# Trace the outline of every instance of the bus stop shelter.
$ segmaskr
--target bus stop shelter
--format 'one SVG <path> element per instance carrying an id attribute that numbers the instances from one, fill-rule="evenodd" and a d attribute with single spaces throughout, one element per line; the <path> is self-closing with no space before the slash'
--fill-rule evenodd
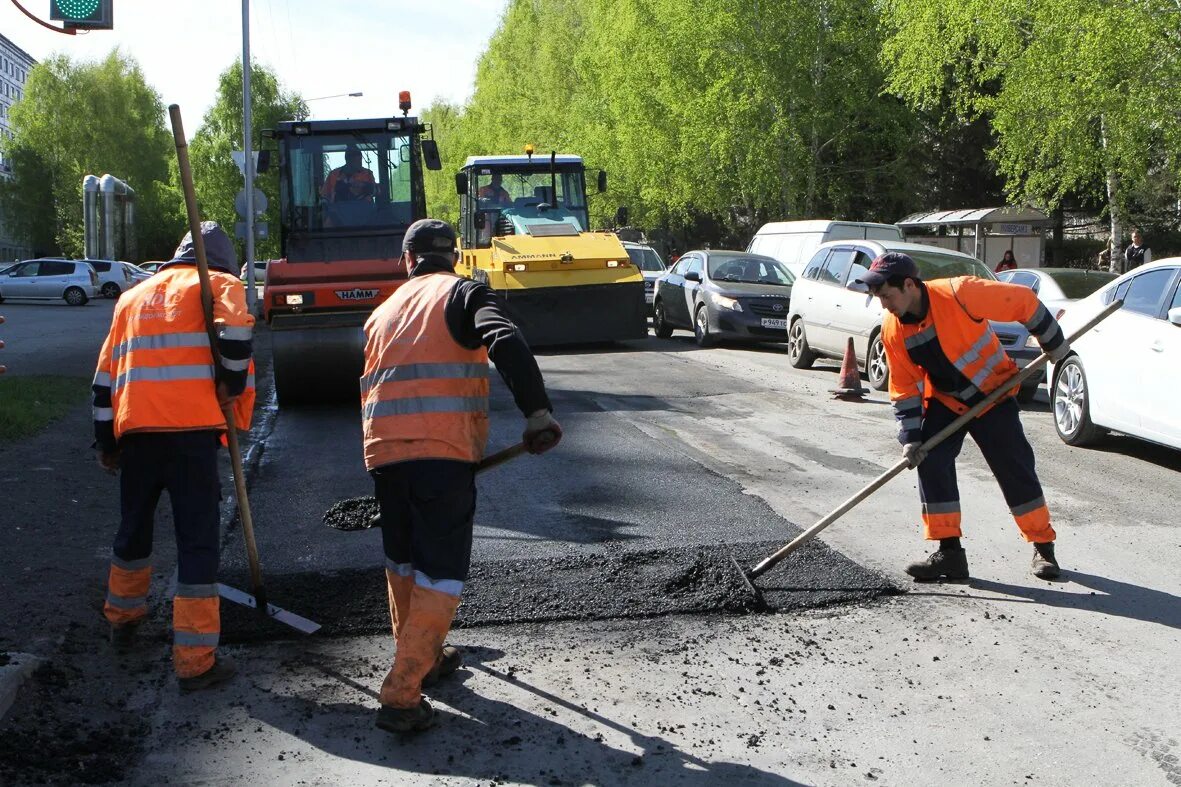
<path id="1" fill-rule="evenodd" d="M 1041 267 L 1044 259 L 1045 228 L 1050 222 L 1050 216 L 1032 208 L 1000 207 L 928 212 L 909 215 L 897 222 L 908 241 L 960 251 L 972 255 L 994 268 L 1006 250 L 1012 250 L 1020 268 Z"/>

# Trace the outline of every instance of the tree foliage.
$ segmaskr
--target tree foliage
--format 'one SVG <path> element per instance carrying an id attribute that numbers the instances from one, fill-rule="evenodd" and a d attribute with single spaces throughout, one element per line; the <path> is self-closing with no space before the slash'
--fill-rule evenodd
<path id="1" fill-rule="evenodd" d="M 243 148 L 243 70 L 240 58 L 220 75 L 217 96 L 190 144 L 190 155 L 197 197 L 203 219 L 219 221 L 232 237 L 235 223 L 241 220 L 235 212 L 234 197 L 244 187 L 244 180 L 232 158 L 231 151 Z M 273 128 L 279 121 L 306 117 L 307 111 L 301 96 L 283 89 L 275 72 L 264 66 L 253 64 L 251 75 L 252 148 L 259 151 L 262 129 Z M 278 256 L 279 212 L 278 166 L 256 177 L 255 186 L 268 196 L 268 210 L 260 220 L 268 222 L 270 235 L 266 240 L 256 241 L 256 258 L 261 259 Z"/>
<path id="2" fill-rule="evenodd" d="M 37 254 L 83 255 L 82 182 L 84 175 L 109 173 L 127 182 L 136 192 L 138 255 L 149 258 L 169 253 L 174 248 L 180 223 L 180 194 L 169 184 L 169 161 L 173 149 L 159 95 L 148 86 L 137 62 L 116 50 L 99 62 L 79 62 L 62 55 L 52 57 L 30 69 L 23 98 L 11 108 L 12 139 L 4 141 L 5 154 L 12 161 L 12 177 L 0 190 L 6 218 L 15 233 L 29 242 Z"/>

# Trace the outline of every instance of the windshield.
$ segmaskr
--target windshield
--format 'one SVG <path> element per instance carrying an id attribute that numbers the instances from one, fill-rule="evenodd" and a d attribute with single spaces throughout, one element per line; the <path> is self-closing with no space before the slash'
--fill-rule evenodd
<path id="1" fill-rule="evenodd" d="M 284 140 L 287 147 L 290 190 L 286 220 L 293 232 L 304 232 L 342 228 L 384 228 L 409 226 L 413 215 L 412 147 L 410 137 L 384 132 L 369 132 L 337 135 L 286 136 Z"/>
<path id="2" fill-rule="evenodd" d="M 650 248 L 626 247 L 627 252 L 633 264 L 642 271 L 655 272 L 662 272 L 666 269 L 657 253 Z"/>
<path id="3" fill-rule="evenodd" d="M 1079 270 L 1077 271 L 1057 271 L 1049 275 L 1059 286 L 1063 292 L 1065 298 L 1074 300 L 1084 298 L 1115 279 L 1118 275 L 1108 272 Z"/>
<path id="4" fill-rule="evenodd" d="M 794 275 L 781 263 L 769 257 L 753 255 L 720 255 L 710 254 L 708 264 L 708 274 L 711 279 L 722 281 L 789 286 L 794 282 Z"/>
<path id="5" fill-rule="evenodd" d="M 923 279 L 930 280 L 963 276 L 973 276 L 993 280 L 997 279 L 992 271 L 985 265 L 976 259 L 944 254 L 934 251 L 921 251 L 907 250 L 906 252 L 915 262 Z"/>
<path id="6" fill-rule="evenodd" d="M 476 170 L 476 200 L 479 211 L 497 213 L 509 219 L 518 217 L 513 223 L 531 234 L 542 234 L 533 230 L 534 226 L 570 225 L 565 229 L 570 234 L 586 231 L 589 226 L 582 165 L 559 165 L 553 174 L 548 163 L 515 166 L 482 167 Z M 560 226 L 547 234 L 559 234 Z"/>

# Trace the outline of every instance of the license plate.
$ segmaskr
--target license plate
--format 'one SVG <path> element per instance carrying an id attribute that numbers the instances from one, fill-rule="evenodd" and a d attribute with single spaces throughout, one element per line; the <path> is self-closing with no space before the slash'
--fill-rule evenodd
<path id="1" fill-rule="evenodd" d="M 762 327 L 772 329 L 781 329 L 786 330 L 787 326 L 787 322 L 786 319 L 782 319 L 762 318 L 761 323 Z"/>

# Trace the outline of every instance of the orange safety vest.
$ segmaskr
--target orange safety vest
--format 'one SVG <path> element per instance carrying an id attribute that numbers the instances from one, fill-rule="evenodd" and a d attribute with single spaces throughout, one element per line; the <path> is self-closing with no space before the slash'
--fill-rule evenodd
<path id="1" fill-rule="evenodd" d="M 178 266 L 166 268 L 122 295 L 117 303 L 111 327 L 100 354 L 94 385 L 110 387 L 115 438 L 131 432 L 226 430 L 226 422 L 217 401 L 213 360 L 201 302 L 198 272 L 194 266 Z M 251 340 L 254 320 L 247 310 L 242 283 L 230 274 L 211 269 L 210 276 L 214 305 L 215 328 L 220 339 Z M 233 409 L 235 424 L 240 429 L 249 429 L 255 400 L 253 360 L 249 361 L 246 391 L 236 399 Z M 236 363 L 223 358 L 228 369 Z"/>
<path id="2" fill-rule="evenodd" d="M 483 457 L 488 434 L 489 369 L 487 352 L 483 347 L 473 350 L 456 343 L 447 326 L 444 314 L 447 298 L 460 277 L 450 273 L 434 273 L 409 279 L 372 313 L 365 325 L 365 365 L 361 386 L 365 465 L 370 470 L 393 463 L 417 459 L 449 459 L 475 463 Z"/>
<path id="3" fill-rule="evenodd" d="M 961 414 L 1017 373 L 1016 365 L 1000 345 L 988 321 L 1020 322 L 1032 327 L 1045 319 L 1045 309 L 1030 288 L 973 277 L 958 277 L 925 282 L 930 309 L 922 321 L 905 324 L 889 312 L 883 316 L 882 336 L 890 370 L 889 389 L 896 411 L 909 411 L 920 397 L 924 408 L 933 397 L 957 414 Z M 957 390 L 943 390 L 936 387 L 927 371 L 912 359 L 932 350 L 941 353 L 959 373 L 962 384 Z M 903 423 L 904 430 L 915 425 Z"/>
<path id="4" fill-rule="evenodd" d="M 341 181 L 347 184 L 354 199 L 361 200 L 372 200 L 374 196 L 371 190 L 368 194 L 361 193 L 356 187 L 376 185 L 374 174 L 365 167 L 351 173 L 346 172 L 344 166 L 331 171 L 325 181 L 321 190 L 321 196 L 335 202 L 337 185 Z"/>

